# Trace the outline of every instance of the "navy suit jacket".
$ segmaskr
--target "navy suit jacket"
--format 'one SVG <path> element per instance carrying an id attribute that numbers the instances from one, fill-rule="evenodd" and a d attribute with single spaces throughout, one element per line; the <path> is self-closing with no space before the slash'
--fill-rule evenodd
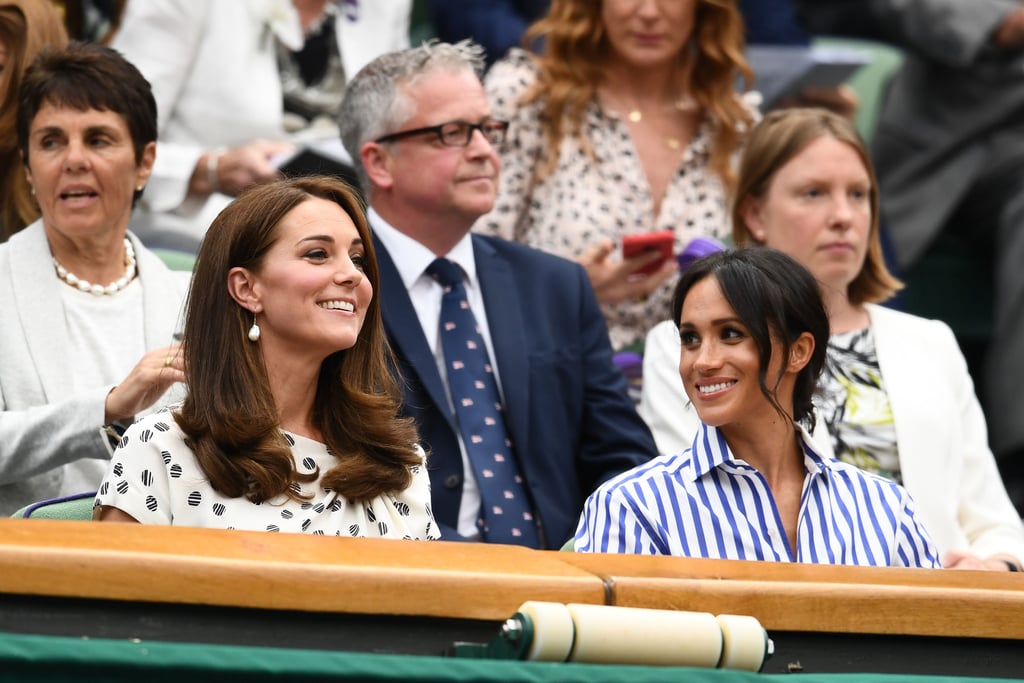
<path id="1" fill-rule="evenodd" d="M 653 438 L 628 397 L 624 375 L 613 363 L 607 328 L 585 271 L 578 264 L 516 243 L 476 234 L 472 236 L 477 269 L 505 401 L 506 421 L 539 525 L 543 547 L 558 548 L 573 535 L 586 496 L 604 481 L 657 455 Z M 402 374 L 405 413 L 415 419 L 423 446 L 427 450 L 434 516 L 441 528 L 443 540 L 459 540 L 457 526 L 464 474 L 455 425 L 438 368 L 403 282 L 386 248 L 375 238 L 380 271 L 380 292 L 384 323 Z"/>

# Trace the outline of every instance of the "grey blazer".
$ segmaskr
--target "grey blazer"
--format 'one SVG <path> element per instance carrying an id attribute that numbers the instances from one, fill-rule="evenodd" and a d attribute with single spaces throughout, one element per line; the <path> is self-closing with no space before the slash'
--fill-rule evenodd
<path id="1" fill-rule="evenodd" d="M 63 466 L 82 458 L 109 458 L 109 449 L 100 429 L 104 421 L 104 402 L 113 384 L 78 394 L 68 394 L 66 378 L 74 372 L 65 353 L 68 343 L 59 286 L 41 221 L 37 221 L 0 246 L 0 431 L 0 515 L 8 515 L 25 504 L 57 495 L 63 479 Z M 143 289 L 145 348 L 152 349 L 171 343 L 176 332 L 190 274 L 170 271 L 161 260 L 129 234 L 135 249 L 139 276 Z"/>
<path id="2" fill-rule="evenodd" d="M 899 261 L 905 266 L 913 263 L 926 249 L 979 176 L 993 169 L 993 137 L 1000 149 L 1024 145 L 1024 129 L 1019 125 L 1024 115 L 1024 52 L 999 53 L 991 46 L 991 34 L 1006 15 L 1019 4 L 1019 0 L 868 0 L 867 4 L 892 41 L 906 51 L 904 64 L 894 77 L 882 107 L 873 141 L 873 156 L 878 170 L 883 210 L 892 229 L 890 235 Z"/>

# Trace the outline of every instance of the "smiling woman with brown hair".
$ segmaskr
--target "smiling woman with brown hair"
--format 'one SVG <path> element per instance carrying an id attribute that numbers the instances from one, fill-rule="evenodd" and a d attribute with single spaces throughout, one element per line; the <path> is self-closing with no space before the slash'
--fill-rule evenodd
<path id="1" fill-rule="evenodd" d="M 673 316 L 681 343 L 677 369 L 686 395 L 702 421 L 692 445 L 680 454 L 661 456 L 603 485 L 587 500 L 574 543 L 579 551 L 674 555 L 678 556 L 874 566 L 939 567 L 938 552 L 916 517 L 912 498 L 897 484 L 821 454 L 805 429 L 814 423 L 813 394 L 826 357 L 829 323 L 814 277 L 790 256 L 766 247 L 716 253 L 694 263 L 684 272 L 674 293 Z"/>
<path id="2" fill-rule="evenodd" d="M 184 342 L 189 394 L 181 406 L 146 418 L 127 430 L 95 502 L 100 520 L 357 536 L 436 539 L 424 456 L 411 421 L 399 417 L 400 394 L 389 370 L 390 351 L 384 334 L 377 288 L 379 276 L 369 227 L 355 193 L 341 180 L 313 177 L 273 183 L 246 191 L 216 218 L 201 246 L 186 315 Z"/>

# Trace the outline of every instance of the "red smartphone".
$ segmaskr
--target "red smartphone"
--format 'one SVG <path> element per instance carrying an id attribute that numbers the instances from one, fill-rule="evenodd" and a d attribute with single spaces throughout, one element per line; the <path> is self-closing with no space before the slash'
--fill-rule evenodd
<path id="1" fill-rule="evenodd" d="M 637 256 L 649 251 L 656 251 L 661 254 L 659 258 L 637 270 L 632 274 L 639 274 L 648 275 L 658 270 L 666 260 L 672 258 L 674 246 L 674 233 L 670 230 L 661 231 L 623 236 L 622 255 L 624 259 Z"/>

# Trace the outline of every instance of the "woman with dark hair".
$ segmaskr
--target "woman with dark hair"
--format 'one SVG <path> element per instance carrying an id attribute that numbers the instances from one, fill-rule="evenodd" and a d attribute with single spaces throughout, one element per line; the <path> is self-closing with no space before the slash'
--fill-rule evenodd
<path id="1" fill-rule="evenodd" d="M 685 270 L 674 293 L 673 312 L 682 342 L 678 374 L 703 424 L 691 447 L 679 455 L 661 456 L 603 485 L 587 501 L 575 540 L 576 550 L 854 565 L 940 567 L 935 547 L 914 515 L 913 501 L 898 484 L 819 454 L 805 428 L 815 422 L 812 396 L 825 359 L 830 324 L 813 277 L 793 259 L 770 248 L 714 253 Z"/>
<path id="2" fill-rule="evenodd" d="M 438 537 L 430 509 L 429 480 L 412 422 L 399 417 L 400 392 L 389 370 L 390 360 L 376 290 L 380 281 L 371 235 L 357 196 L 344 182 L 326 177 L 311 177 L 258 186 L 242 194 L 217 217 L 202 243 L 187 307 L 183 358 L 188 372 L 188 396 L 179 407 L 147 417 L 128 429 L 114 454 L 108 474 L 96 497 L 96 515 L 100 520 L 341 535 L 425 539 Z"/>
<path id="3" fill-rule="evenodd" d="M 650 327 L 667 316 L 675 270 L 673 258 L 657 264 L 652 253 L 619 259 L 625 236 L 671 230 L 674 251 L 679 254 L 695 236 L 722 237 L 728 224 L 726 198 L 732 182 L 731 160 L 757 115 L 753 104 L 736 93 L 737 76 L 752 77 L 743 55 L 743 23 L 733 0 L 675 0 L 671 2 L 637 2 L 633 0 L 553 0 L 548 13 L 530 28 L 524 41 L 537 51 L 513 50 L 489 71 L 485 84 L 495 118 L 511 121 L 507 140 L 499 151 L 502 165 L 499 193 L 492 211 L 477 222 L 476 229 L 581 262 L 586 268 L 608 322 L 613 349 L 621 349 L 641 341 Z"/>
<path id="4" fill-rule="evenodd" d="M 156 153 L 157 109 L 147 82 L 136 69 L 113 50 L 92 44 L 73 43 L 63 50 L 44 50 L 26 72 L 19 89 L 16 126 L 22 166 L 42 217 L 0 245 L 0 412 L 0 514 L 9 514 L 23 505 L 44 499 L 95 490 L 104 474 L 110 453 L 109 437 L 142 412 L 171 400 L 164 392 L 185 379 L 174 338 L 190 275 L 171 272 L 156 255 L 145 249 L 127 229 L 133 205 L 148 181 Z"/>
<path id="5" fill-rule="evenodd" d="M 947 568 L 1017 571 L 1024 556 L 1024 526 L 1002 483 L 988 440 L 985 421 L 963 356 L 948 325 L 880 306 L 903 286 L 885 267 L 879 236 L 879 190 L 868 150 L 849 120 L 826 110 L 793 108 L 769 113 L 751 133 L 740 164 L 733 218 L 734 240 L 737 245 L 761 244 L 786 252 L 811 271 L 820 284 L 831 327 L 826 364 L 816 397 L 820 419 L 812 434 L 821 452 L 903 484 L 914 497 L 919 516 L 932 535 Z M 661 453 L 677 453 L 691 443 L 700 423 L 685 403 L 676 368 L 680 340 L 672 320 L 654 327 L 647 338 L 641 413 L 651 428 Z"/>
<path id="6" fill-rule="evenodd" d="M 67 34 L 52 0 L 3 0 L 0 4 L 0 206 L 0 243 L 39 218 L 39 209 L 32 195 L 19 157 L 18 140 L 15 127 L 18 89 L 25 72 L 42 47 L 63 48 L 68 42 Z"/>

